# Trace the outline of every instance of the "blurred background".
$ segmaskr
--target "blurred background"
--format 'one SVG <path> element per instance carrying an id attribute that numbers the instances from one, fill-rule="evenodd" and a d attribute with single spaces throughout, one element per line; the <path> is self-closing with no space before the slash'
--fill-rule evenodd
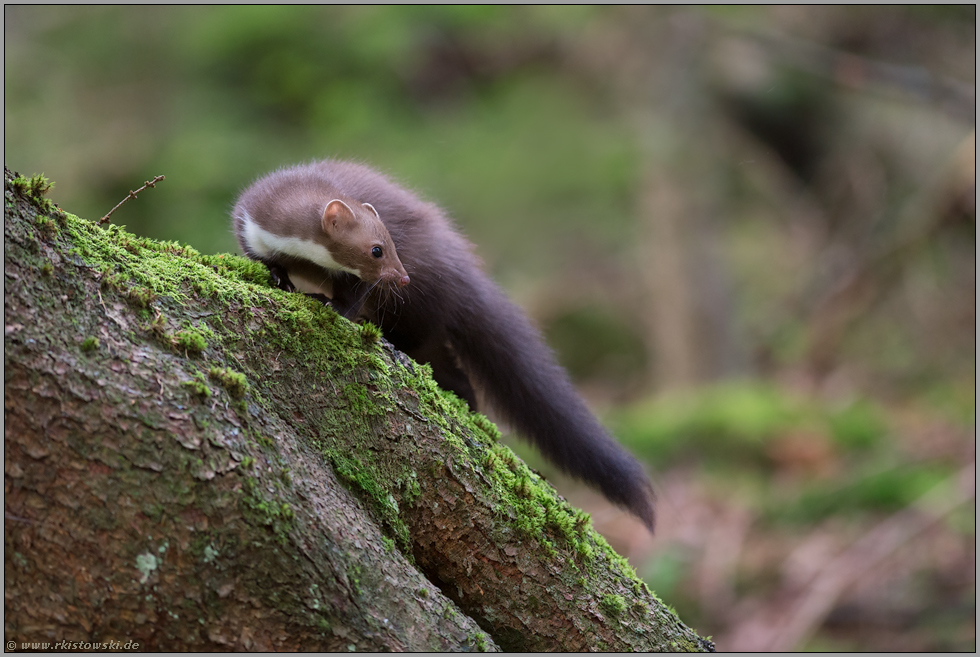
<path id="1" fill-rule="evenodd" d="M 975 367 L 976 363 L 975 6 L 883 7 L 67 7 L 4 6 L 5 164 L 26 175 L 43 172 L 56 183 L 51 198 L 75 214 L 96 220 L 144 181 L 163 173 L 167 180 L 124 205 L 112 218 L 136 234 L 188 243 L 203 253 L 237 251 L 227 217 L 239 190 L 275 167 L 326 157 L 350 158 L 370 164 L 447 209 L 475 244 L 488 269 L 536 321 L 598 415 L 652 472 L 660 499 L 657 536 L 589 491 L 563 479 L 529 449 L 518 451 L 573 502 L 592 512 L 596 526 L 681 617 L 724 650 L 975 650 Z"/>

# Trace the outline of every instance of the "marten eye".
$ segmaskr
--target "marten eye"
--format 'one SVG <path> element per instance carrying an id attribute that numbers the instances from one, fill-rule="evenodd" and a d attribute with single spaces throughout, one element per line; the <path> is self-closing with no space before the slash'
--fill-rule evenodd
<path id="1" fill-rule="evenodd" d="M 371 252 L 374 258 L 381 258 L 383 255 L 383 251 L 381 247 L 379 246 L 374 246 Z"/>

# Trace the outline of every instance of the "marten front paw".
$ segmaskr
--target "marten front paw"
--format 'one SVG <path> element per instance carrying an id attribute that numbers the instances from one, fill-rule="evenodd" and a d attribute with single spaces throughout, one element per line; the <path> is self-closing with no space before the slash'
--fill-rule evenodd
<path id="1" fill-rule="evenodd" d="M 295 292 L 296 289 L 290 280 L 286 269 L 280 265 L 268 265 L 270 276 L 275 287 L 287 292 Z"/>
<path id="2" fill-rule="evenodd" d="M 304 293 L 309 297 L 321 302 L 324 306 L 332 306 L 332 300 L 325 295 L 317 293 Z"/>

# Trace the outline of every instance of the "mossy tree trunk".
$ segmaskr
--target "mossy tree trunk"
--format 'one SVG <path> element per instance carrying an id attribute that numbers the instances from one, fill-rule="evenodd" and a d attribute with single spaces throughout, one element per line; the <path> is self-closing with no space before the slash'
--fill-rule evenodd
<path id="1" fill-rule="evenodd" d="M 42 198 L 43 185 L 5 173 L 5 445 L 5 640 L 17 642 L 139 642 L 141 649 L 357 650 L 694 650 L 711 648 L 656 599 L 578 513 L 501 445 L 492 424 L 434 386 L 428 372 L 382 341 L 375 328 L 353 325 L 311 299 L 269 288 L 264 267 L 235 256 L 204 256 L 178 244 L 153 242 L 67 215 Z"/>

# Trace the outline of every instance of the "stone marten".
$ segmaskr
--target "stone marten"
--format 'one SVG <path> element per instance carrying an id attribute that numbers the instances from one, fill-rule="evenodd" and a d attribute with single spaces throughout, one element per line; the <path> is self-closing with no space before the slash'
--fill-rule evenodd
<path id="1" fill-rule="evenodd" d="M 274 171 L 243 191 L 232 212 L 234 230 L 244 254 L 267 265 L 280 286 L 326 297 L 337 312 L 352 320 L 361 316 L 378 325 L 393 346 L 420 362 L 430 363 L 436 383 L 463 398 L 476 411 L 477 390 L 506 421 L 564 472 L 598 488 L 609 500 L 635 514 L 653 532 L 655 520 L 652 487 L 641 466 L 603 428 L 574 389 L 568 377 L 527 317 L 482 270 L 473 248 L 439 207 L 423 201 L 367 166 L 328 159 Z"/>

